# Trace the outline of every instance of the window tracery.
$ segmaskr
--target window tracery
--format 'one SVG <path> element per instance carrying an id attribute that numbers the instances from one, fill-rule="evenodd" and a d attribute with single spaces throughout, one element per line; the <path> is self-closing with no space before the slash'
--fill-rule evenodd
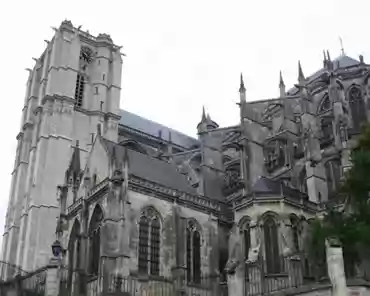
<path id="1" fill-rule="evenodd" d="M 100 259 L 100 255 L 101 227 L 103 220 L 103 212 L 100 206 L 98 204 L 95 208 L 91 218 L 89 230 L 90 251 L 89 253 L 90 257 L 89 264 L 89 273 L 93 276 L 97 276 L 99 272 Z"/>
<path id="2" fill-rule="evenodd" d="M 286 165 L 287 164 L 286 159 L 285 149 L 286 147 L 286 142 L 282 140 L 273 140 L 266 146 L 264 151 L 265 153 L 265 164 L 268 172 L 270 173 L 277 169 L 282 167 Z"/>
<path id="3" fill-rule="evenodd" d="M 333 132 L 333 119 L 331 116 L 327 116 L 320 119 L 321 131 L 321 138 L 320 140 L 321 148 L 329 144 L 333 141 L 334 137 Z"/>
<path id="4" fill-rule="evenodd" d="M 293 247 L 295 252 L 299 252 L 300 250 L 300 244 L 299 240 L 300 234 L 299 224 L 299 220 L 296 216 L 292 215 L 290 217 L 291 228 Z"/>
<path id="5" fill-rule="evenodd" d="M 303 168 L 300 173 L 299 176 L 299 183 L 298 181 L 299 190 L 304 193 L 308 193 L 307 182 L 307 175 L 306 168 Z"/>
<path id="6" fill-rule="evenodd" d="M 268 273 L 279 273 L 281 270 L 279 251 L 278 230 L 277 224 L 273 217 L 267 216 L 263 224 L 264 239 L 265 255 L 266 265 L 266 269 Z"/>
<path id="7" fill-rule="evenodd" d="M 357 86 L 352 86 L 354 87 L 351 87 L 348 93 L 349 98 L 349 102 L 351 113 L 352 118 L 353 128 L 356 132 L 360 131 L 361 124 L 367 120 L 366 111 L 361 88 Z"/>
<path id="8" fill-rule="evenodd" d="M 329 111 L 331 108 L 331 102 L 329 96 L 326 94 L 321 101 L 319 107 L 318 113 L 323 113 Z"/>
<path id="9" fill-rule="evenodd" d="M 230 166 L 225 169 L 224 182 L 224 193 L 228 195 L 234 192 L 240 188 L 242 187 L 242 182 L 240 173 L 240 163 L 238 162 Z"/>
<path id="10" fill-rule="evenodd" d="M 150 207 L 143 211 L 139 221 L 139 243 L 138 270 L 140 274 L 159 275 L 160 273 L 160 264 L 159 266 L 160 258 L 160 233 L 161 227 L 160 218 L 158 212 L 154 208 Z"/>
<path id="11" fill-rule="evenodd" d="M 249 259 L 249 253 L 251 246 L 251 235 L 250 226 L 250 222 L 251 221 L 247 220 L 242 225 L 240 229 L 241 234 L 243 238 L 243 243 L 244 257 L 245 261 Z"/>
<path id="12" fill-rule="evenodd" d="M 80 236 L 80 228 L 81 230 L 80 224 L 78 220 L 75 220 L 75 221 L 72 228 L 68 245 L 68 264 L 71 268 L 69 270 L 67 283 L 69 288 L 71 290 L 73 273 L 75 270 L 80 268 L 80 249 L 81 245 Z"/>
<path id="13" fill-rule="evenodd" d="M 201 280 L 201 243 L 200 226 L 193 220 L 189 220 L 187 224 L 186 233 L 186 260 L 187 280 L 188 282 L 200 284 Z"/>
<path id="14" fill-rule="evenodd" d="M 341 173 L 341 163 L 339 159 L 332 159 L 334 160 L 330 160 L 325 163 L 326 179 L 328 191 L 328 197 L 329 199 L 334 198 L 335 193 L 338 191 L 340 185 Z"/>

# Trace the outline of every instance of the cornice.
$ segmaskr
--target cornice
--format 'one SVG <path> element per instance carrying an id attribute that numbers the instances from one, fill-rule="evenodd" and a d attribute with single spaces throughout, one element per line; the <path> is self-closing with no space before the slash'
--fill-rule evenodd
<path id="1" fill-rule="evenodd" d="M 224 212 L 227 207 L 226 203 L 208 198 L 187 193 L 166 187 L 162 185 L 140 178 L 133 175 L 129 175 L 128 189 L 132 191 L 144 194 L 176 204 L 207 213 L 212 213 L 221 220 L 227 219 L 227 214 Z M 110 179 L 106 178 L 89 192 L 86 199 L 89 205 L 98 200 L 103 196 L 108 193 Z M 82 209 L 83 198 L 81 197 L 75 201 L 72 205 L 68 207 L 67 212 L 68 217 L 72 217 L 76 215 L 79 210 Z"/>

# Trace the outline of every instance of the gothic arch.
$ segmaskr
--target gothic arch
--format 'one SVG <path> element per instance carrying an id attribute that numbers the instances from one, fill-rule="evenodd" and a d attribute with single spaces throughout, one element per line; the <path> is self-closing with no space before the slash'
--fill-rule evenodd
<path id="1" fill-rule="evenodd" d="M 245 227 L 250 225 L 251 221 L 251 217 L 246 215 L 242 217 L 239 221 L 237 225 L 239 230 L 242 231 L 243 227 L 244 229 Z"/>
<path id="2" fill-rule="evenodd" d="M 80 255 L 81 242 L 79 236 L 81 232 L 81 225 L 77 217 L 74 221 L 69 237 L 68 244 L 68 266 L 70 267 L 68 273 L 67 284 L 69 289 L 71 289 L 72 283 L 73 271 L 76 269 L 80 268 L 80 264 L 81 260 Z"/>
<path id="3" fill-rule="evenodd" d="M 203 235 L 201 226 L 197 220 L 193 218 L 187 218 L 186 237 L 186 267 L 187 281 L 192 283 L 201 284 L 201 268 L 202 264 L 201 259 L 202 239 Z"/>
<path id="4" fill-rule="evenodd" d="M 249 216 L 244 216 L 239 220 L 238 225 L 238 227 L 240 235 L 241 237 L 242 235 L 242 247 L 244 255 L 244 259 L 247 260 L 249 259 L 249 253 L 251 246 L 251 233 L 250 229 L 251 219 Z"/>
<path id="5" fill-rule="evenodd" d="M 332 109 L 331 102 L 328 94 L 326 93 L 325 93 L 319 103 L 317 113 L 320 114 L 324 113 Z"/>
<path id="6" fill-rule="evenodd" d="M 270 211 L 265 213 L 262 217 L 263 224 L 262 228 L 263 228 L 264 253 L 266 262 L 266 271 L 269 273 L 278 273 L 281 271 L 280 250 L 279 243 L 280 245 L 279 238 L 279 228 L 278 215 L 275 213 Z"/>
<path id="7" fill-rule="evenodd" d="M 164 221 L 162 216 L 160 212 L 152 205 L 147 205 L 143 207 L 142 206 L 140 217 L 142 217 L 144 216 L 150 220 L 156 219 L 160 222 L 161 228 L 162 226 Z"/>
<path id="8" fill-rule="evenodd" d="M 299 173 L 299 176 L 298 181 L 299 189 L 301 192 L 308 193 L 307 182 L 307 173 L 306 168 L 304 165 Z"/>
<path id="9" fill-rule="evenodd" d="M 258 225 L 263 226 L 265 220 L 270 217 L 278 224 L 280 224 L 280 218 L 279 214 L 273 211 L 266 211 L 258 218 L 257 223 Z"/>
<path id="10" fill-rule="evenodd" d="M 353 128 L 356 132 L 360 131 L 360 127 L 363 122 L 367 121 L 366 109 L 364 97 L 363 89 L 360 85 L 354 84 L 353 84 L 348 88 L 347 92 L 347 96 L 349 104 L 350 109 Z"/>
<path id="11" fill-rule="evenodd" d="M 102 222 L 105 215 L 102 205 L 100 203 L 96 203 L 96 204 L 93 211 L 92 212 L 88 225 L 89 225 L 88 232 L 89 230 L 89 233 L 93 223 L 95 223 L 93 220 L 94 216 L 96 219 L 98 214 L 101 215 L 102 220 L 101 220 Z M 95 213 L 95 216 L 94 215 Z"/>
<path id="12" fill-rule="evenodd" d="M 89 274 L 94 275 L 98 275 L 100 266 L 100 258 L 101 236 L 101 229 L 102 223 L 104 219 L 104 214 L 102 208 L 100 204 L 96 204 L 91 217 L 89 224 L 88 234 L 89 238 L 89 266 L 88 264 L 89 270 Z"/>
<path id="13" fill-rule="evenodd" d="M 332 198 L 334 193 L 339 189 L 341 176 L 342 176 L 341 167 L 341 160 L 338 156 L 334 156 L 329 158 L 324 161 L 324 165 L 326 176 L 326 182 L 328 189 L 328 199 Z"/>
<path id="14" fill-rule="evenodd" d="M 138 257 L 138 270 L 140 274 L 148 274 L 156 276 L 160 276 L 160 262 L 161 240 L 161 235 L 160 235 L 163 223 L 162 217 L 158 211 L 152 206 L 146 206 L 142 208 L 142 209 L 138 224 L 139 228 L 139 234 Z"/>
<path id="15" fill-rule="evenodd" d="M 289 213 L 289 218 L 291 226 L 291 232 L 293 241 L 294 251 L 298 252 L 300 249 L 300 239 L 301 225 L 301 221 L 297 215 L 293 213 L 291 213 L 290 215 Z"/>

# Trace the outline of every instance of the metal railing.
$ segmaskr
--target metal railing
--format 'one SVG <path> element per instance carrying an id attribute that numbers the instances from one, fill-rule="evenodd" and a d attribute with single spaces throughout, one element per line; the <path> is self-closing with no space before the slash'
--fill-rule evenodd
<path id="1" fill-rule="evenodd" d="M 273 293 L 300 287 L 312 283 L 322 282 L 328 279 L 325 267 L 320 265 L 320 273 L 322 274 L 317 273 L 315 266 L 310 265 L 303 255 L 299 254 L 287 257 L 280 256 L 273 264 L 262 259 L 252 263 L 245 263 L 245 295 L 248 296 L 267 295 Z"/>

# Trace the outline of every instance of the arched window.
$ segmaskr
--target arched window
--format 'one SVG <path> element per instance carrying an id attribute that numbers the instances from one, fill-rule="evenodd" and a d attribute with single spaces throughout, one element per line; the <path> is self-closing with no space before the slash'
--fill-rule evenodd
<path id="1" fill-rule="evenodd" d="M 338 158 L 333 160 L 328 161 L 325 163 L 326 179 L 328 190 L 328 197 L 329 199 L 334 198 L 335 194 L 338 190 L 340 186 L 341 172 L 341 162 Z"/>
<path id="2" fill-rule="evenodd" d="M 292 236 L 293 246 L 295 252 L 299 252 L 300 250 L 300 244 L 299 239 L 300 235 L 299 226 L 299 221 L 298 217 L 297 217 L 293 215 L 290 216 L 291 228 L 291 232 Z"/>
<path id="3" fill-rule="evenodd" d="M 306 168 L 303 168 L 300 173 L 299 176 L 299 183 L 298 181 L 299 190 L 304 193 L 308 193 L 307 182 L 307 177 Z"/>
<path id="4" fill-rule="evenodd" d="M 351 87 L 348 94 L 349 96 L 349 101 L 352 119 L 353 127 L 354 131 L 359 132 L 360 130 L 361 123 L 365 122 L 367 121 L 366 110 L 362 94 L 362 92 L 361 88 L 357 86 L 352 86 L 354 87 Z"/>
<path id="5" fill-rule="evenodd" d="M 195 283 L 201 283 L 201 239 L 199 227 L 195 221 L 189 220 L 186 231 L 186 258 L 187 278 L 188 282 Z"/>
<path id="6" fill-rule="evenodd" d="M 245 262 L 249 257 L 249 251 L 251 247 L 251 240 L 250 225 L 250 221 L 248 220 L 246 220 L 242 225 L 240 228 L 240 232 L 242 236 L 243 240 L 243 250 Z"/>
<path id="7" fill-rule="evenodd" d="M 81 257 L 80 250 L 81 243 L 80 238 L 80 224 L 78 220 L 75 220 L 70 235 L 68 246 L 68 267 L 69 265 L 68 280 L 67 282 L 68 286 L 68 291 L 70 291 L 72 284 L 73 272 L 77 270 L 81 267 L 80 264 L 80 255 Z"/>
<path id="8" fill-rule="evenodd" d="M 333 118 L 329 116 L 327 116 L 322 118 L 320 123 L 321 127 L 321 137 L 320 141 L 321 147 L 323 149 L 326 144 L 330 144 L 333 140 L 334 139 L 333 130 Z"/>
<path id="9" fill-rule="evenodd" d="M 138 270 L 140 274 L 160 275 L 160 271 L 160 231 L 161 227 L 159 218 L 159 214 L 152 208 L 147 208 L 144 212 L 143 210 L 139 223 L 139 243 L 138 266 Z"/>
<path id="10" fill-rule="evenodd" d="M 323 113 L 330 110 L 331 108 L 331 103 L 328 95 L 326 94 L 321 101 L 319 105 L 318 112 L 319 113 Z"/>
<path id="11" fill-rule="evenodd" d="M 266 259 L 266 269 L 268 273 L 279 273 L 281 270 L 279 251 L 278 230 L 277 225 L 274 219 L 269 215 L 265 220 L 263 225 L 264 233 L 265 261 Z"/>
<path id="12" fill-rule="evenodd" d="M 83 102 L 84 90 L 85 78 L 82 74 L 78 73 L 77 75 L 75 91 L 75 106 L 78 107 L 82 107 Z"/>
<path id="13" fill-rule="evenodd" d="M 89 229 L 89 266 L 89 274 L 93 276 L 97 276 L 99 272 L 100 254 L 100 234 L 101 234 L 100 230 L 103 219 L 103 213 L 101 208 L 98 204 L 95 208 L 91 218 Z"/>

